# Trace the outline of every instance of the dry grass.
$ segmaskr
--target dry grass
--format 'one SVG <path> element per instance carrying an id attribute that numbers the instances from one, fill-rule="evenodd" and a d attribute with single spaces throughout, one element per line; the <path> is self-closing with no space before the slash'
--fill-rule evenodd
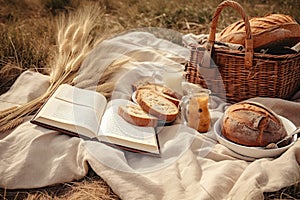
<path id="1" fill-rule="evenodd" d="M 50 64 L 55 52 L 56 37 L 53 33 L 56 28 L 53 18 L 57 17 L 61 13 L 68 13 L 76 11 L 76 9 L 87 2 L 97 2 L 103 10 L 104 14 L 101 20 L 102 23 L 94 34 L 94 38 L 104 33 L 108 35 L 140 27 L 159 27 L 172 29 L 184 33 L 208 33 L 210 20 L 216 7 L 222 0 L 204 0 L 200 1 L 194 0 L 188 1 L 172 0 L 153 0 L 147 1 L 129 0 L 125 1 L 111 0 L 86 0 L 82 1 L 76 0 L 4 0 L 0 0 L 0 47 L 0 70 L 8 63 L 19 66 L 24 70 L 31 68 L 44 73 L 49 73 Z M 238 0 L 243 6 L 246 12 L 251 16 L 262 16 L 271 13 L 283 13 L 293 15 L 299 22 L 300 18 L 299 10 L 300 4 L 299 0 L 279 0 L 275 2 L 270 0 Z M 219 22 L 218 29 L 220 30 L 229 24 L 241 18 L 237 14 L 230 9 L 225 9 Z M 0 87 L 0 94 L 6 91 L 16 78 L 22 72 L 18 72 L 15 77 L 9 77 L 4 81 L 0 83 L 7 83 L 4 87 Z"/>
<path id="2" fill-rule="evenodd" d="M 60 199 L 78 200 L 76 199 L 85 200 L 97 199 L 102 200 L 119 200 L 119 197 L 113 193 L 108 185 L 98 176 L 91 170 L 90 170 L 88 174 L 84 178 L 80 180 L 67 183 L 63 183 L 55 185 L 37 189 L 17 190 L 8 190 L 0 189 L 0 198 L 5 200 L 14 199 L 41 200 Z"/>
<path id="3" fill-rule="evenodd" d="M 16 108 L 7 112 L 2 111 L 0 121 L 1 132 L 15 127 L 20 124 L 25 116 L 35 113 L 36 111 L 58 87 L 60 85 L 65 83 L 72 84 L 83 61 L 97 43 L 101 41 L 105 37 L 99 37 L 95 38 L 92 33 L 99 24 L 98 21 L 101 21 L 103 14 L 101 8 L 98 7 L 96 3 L 91 4 L 85 3 L 78 11 L 68 15 L 64 14 L 60 15 L 57 19 L 58 23 L 57 30 L 52 34 L 57 36 L 56 47 L 52 58 L 49 62 L 51 67 L 49 68 L 50 72 L 50 86 L 46 93 L 34 100 L 19 106 Z M 103 83 L 116 72 L 116 67 L 108 67 L 103 74 L 104 74 L 101 78 Z M 87 78 L 92 75 L 90 70 L 83 74 L 85 74 Z M 104 95 L 110 95 L 105 89 Z M 101 93 L 103 91 L 97 91 Z M 111 87 L 112 92 L 113 87 Z"/>
<path id="4" fill-rule="evenodd" d="M 34 70 L 51 76 L 52 89 L 44 96 L 27 106 L 23 111 L 15 114 L 22 115 L 28 114 L 28 109 L 34 111 L 58 84 L 65 82 L 74 83 L 74 74 L 90 50 L 98 41 L 130 29 L 145 27 L 158 27 L 171 29 L 183 33 L 208 33 L 210 20 L 216 7 L 222 0 L 192 0 L 188 1 L 174 0 L 151 0 L 147 1 L 129 0 L 82 0 L 0 0 L 0 95 L 8 90 L 20 73 L 28 69 Z M 64 183 L 44 188 L 27 190 L 10 190 L 0 189 L 0 197 L 4 199 L 118 199 L 105 182 L 96 174 L 91 171 L 84 179 L 68 183 Z M 300 21 L 300 0 L 280 0 L 276 1 L 266 0 L 238 0 L 250 16 L 262 16 L 269 13 L 279 13 L 290 14 Z M 285 188 L 277 192 L 265 194 L 266 199 L 280 198 L 300 199 L 300 187 L 298 183 L 293 186 Z M 219 21 L 218 30 L 241 18 L 230 9 L 225 9 Z M 113 84 L 105 81 L 112 75 L 111 71 L 107 71 L 103 81 L 97 86 L 97 90 L 109 96 L 109 91 Z M 81 15 L 78 9 L 84 9 L 83 6 L 89 2 L 95 5 L 91 15 Z M 84 20 L 88 16 L 90 24 L 86 21 L 79 20 L 75 16 L 79 16 Z M 10 114 L 14 109 L 2 113 L 3 117 Z M 61 17 L 63 13 L 66 17 Z"/>

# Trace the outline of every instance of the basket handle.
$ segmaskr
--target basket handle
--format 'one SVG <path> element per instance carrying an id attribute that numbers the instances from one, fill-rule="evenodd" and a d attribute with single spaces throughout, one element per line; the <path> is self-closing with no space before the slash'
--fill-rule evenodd
<path id="1" fill-rule="evenodd" d="M 253 61 L 253 39 L 249 21 L 247 16 L 240 4 L 234 1 L 228 0 L 219 4 L 216 10 L 212 19 L 207 46 L 206 47 L 209 54 L 210 56 L 211 54 L 215 39 L 217 25 L 219 16 L 222 10 L 226 7 L 230 7 L 236 10 L 241 16 L 242 17 L 245 24 L 246 35 L 245 40 L 245 65 L 248 69 L 248 67 L 252 67 Z"/>

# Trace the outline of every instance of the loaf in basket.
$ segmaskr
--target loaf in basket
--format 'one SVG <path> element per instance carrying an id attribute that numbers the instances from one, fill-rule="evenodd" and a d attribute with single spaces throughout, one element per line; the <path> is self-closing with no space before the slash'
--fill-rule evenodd
<path id="1" fill-rule="evenodd" d="M 267 24 L 263 27 L 259 27 L 263 22 L 258 18 L 254 18 L 249 19 L 241 5 L 237 2 L 228 0 L 223 2 L 218 5 L 212 18 L 208 40 L 205 45 L 199 45 L 191 46 L 191 53 L 190 60 L 186 66 L 186 80 L 192 83 L 199 84 L 203 87 L 210 89 L 213 95 L 220 97 L 228 102 L 235 103 L 254 97 L 269 97 L 286 99 L 290 99 L 297 90 L 298 92 L 300 85 L 300 52 L 276 55 L 263 51 L 258 51 L 254 48 L 254 44 L 256 48 L 269 44 L 266 38 L 271 39 L 280 35 L 275 35 L 260 39 L 261 44 L 255 43 L 255 39 L 258 34 L 271 33 L 260 30 L 268 28 Z M 218 37 L 216 31 L 219 17 L 223 9 L 228 7 L 232 8 L 239 13 L 243 20 L 244 28 L 237 28 L 244 30 L 242 34 L 236 30 L 237 37 L 232 39 L 237 39 L 244 38 L 244 42 L 240 42 L 245 46 L 244 51 L 222 48 L 217 45 L 215 45 Z M 284 15 L 270 15 L 269 18 L 276 16 L 282 16 L 284 21 L 291 21 L 291 24 L 296 24 L 292 18 Z M 230 27 L 219 35 L 219 39 L 226 34 L 230 36 Z M 256 20 L 256 28 L 250 26 L 250 19 L 252 19 L 252 25 Z M 296 35 L 300 33 L 300 31 L 293 31 Z M 232 27 L 232 35 L 233 33 L 236 29 Z M 232 40 L 225 41 L 233 42 Z M 279 41 L 278 37 L 276 40 Z"/>
<path id="2" fill-rule="evenodd" d="M 286 46 L 291 47 L 297 44 L 300 40 L 300 26 L 295 19 L 291 16 L 283 14 L 270 14 L 263 17 L 254 17 L 249 20 L 251 30 L 253 39 L 253 48 L 257 50 L 262 49 L 281 49 Z M 237 44 L 245 45 L 245 24 L 243 20 L 240 20 L 228 26 L 220 32 L 217 38 L 218 41 Z"/>

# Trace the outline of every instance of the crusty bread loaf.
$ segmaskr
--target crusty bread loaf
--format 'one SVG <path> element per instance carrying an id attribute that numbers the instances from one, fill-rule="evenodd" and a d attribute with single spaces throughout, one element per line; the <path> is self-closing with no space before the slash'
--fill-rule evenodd
<path id="1" fill-rule="evenodd" d="M 225 112 L 222 121 L 222 132 L 223 136 L 229 140 L 242 145 L 250 146 L 265 147 L 267 144 L 278 141 L 287 135 L 287 133 L 283 124 L 279 117 L 272 111 L 264 106 L 258 103 L 246 101 L 231 105 Z"/>
<path id="2" fill-rule="evenodd" d="M 118 113 L 123 119 L 132 124 L 138 126 L 156 127 L 158 123 L 158 119 L 155 117 L 150 115 L 143 110 L 139 105 L 129 104 L 125 106 L 119 106 L 118 111 Z"/>
<path id="3" fill-rule="evenodd" d="M 264 17 L 256 17 L 249 19 L 250 26 L 253 38 L 253 45 L 254 49 L 269 48 L 273 48 L 282 46 L 289 46 L 291 47 L 300 42 L 300 26 L 294 18 L 288 15 L 278 14 L 271 14 Z M 245 47 L 245 27 L 244 22 L 241 20 L 230 25 L 221 31 L 217 37 L 217 41 L 225 42 L 244 45 Z"/>
<path id="4" fill-rule="evenodd" d="M 174 121 L 177 117 L 179 111 L 177 106 L 173 103 L 164 97 L 158 92 L 153 90 L 145 89 L 138 89 L 137 92 L 137 101 L 138 103 L 142 108 L 144 110 L 148 113 L 155 116 L 161 120 L 163 120 L 169 122 Z"/>

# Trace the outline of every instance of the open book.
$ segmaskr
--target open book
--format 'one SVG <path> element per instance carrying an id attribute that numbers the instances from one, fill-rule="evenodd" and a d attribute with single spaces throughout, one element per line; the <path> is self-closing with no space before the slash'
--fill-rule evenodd
<path id="1" fill-rule="evenodd" d="M 31 120 L 31 123 L 36 124 L 51 129 L 57 130 L 66 134 L 95 140 L 124 149 L 132 151 L 155 155 L 159 155 L 160 151 L 155 128 L 151 127 L 141 127 L 130 124 L 118 115 L 118 107 L 121 105 L 134 104 L 131 101 L 122 99 L 115 99 L 108 102 L 104 96 L 98 92 L 77 88 L 63 83 L 38 111 Z"/>

